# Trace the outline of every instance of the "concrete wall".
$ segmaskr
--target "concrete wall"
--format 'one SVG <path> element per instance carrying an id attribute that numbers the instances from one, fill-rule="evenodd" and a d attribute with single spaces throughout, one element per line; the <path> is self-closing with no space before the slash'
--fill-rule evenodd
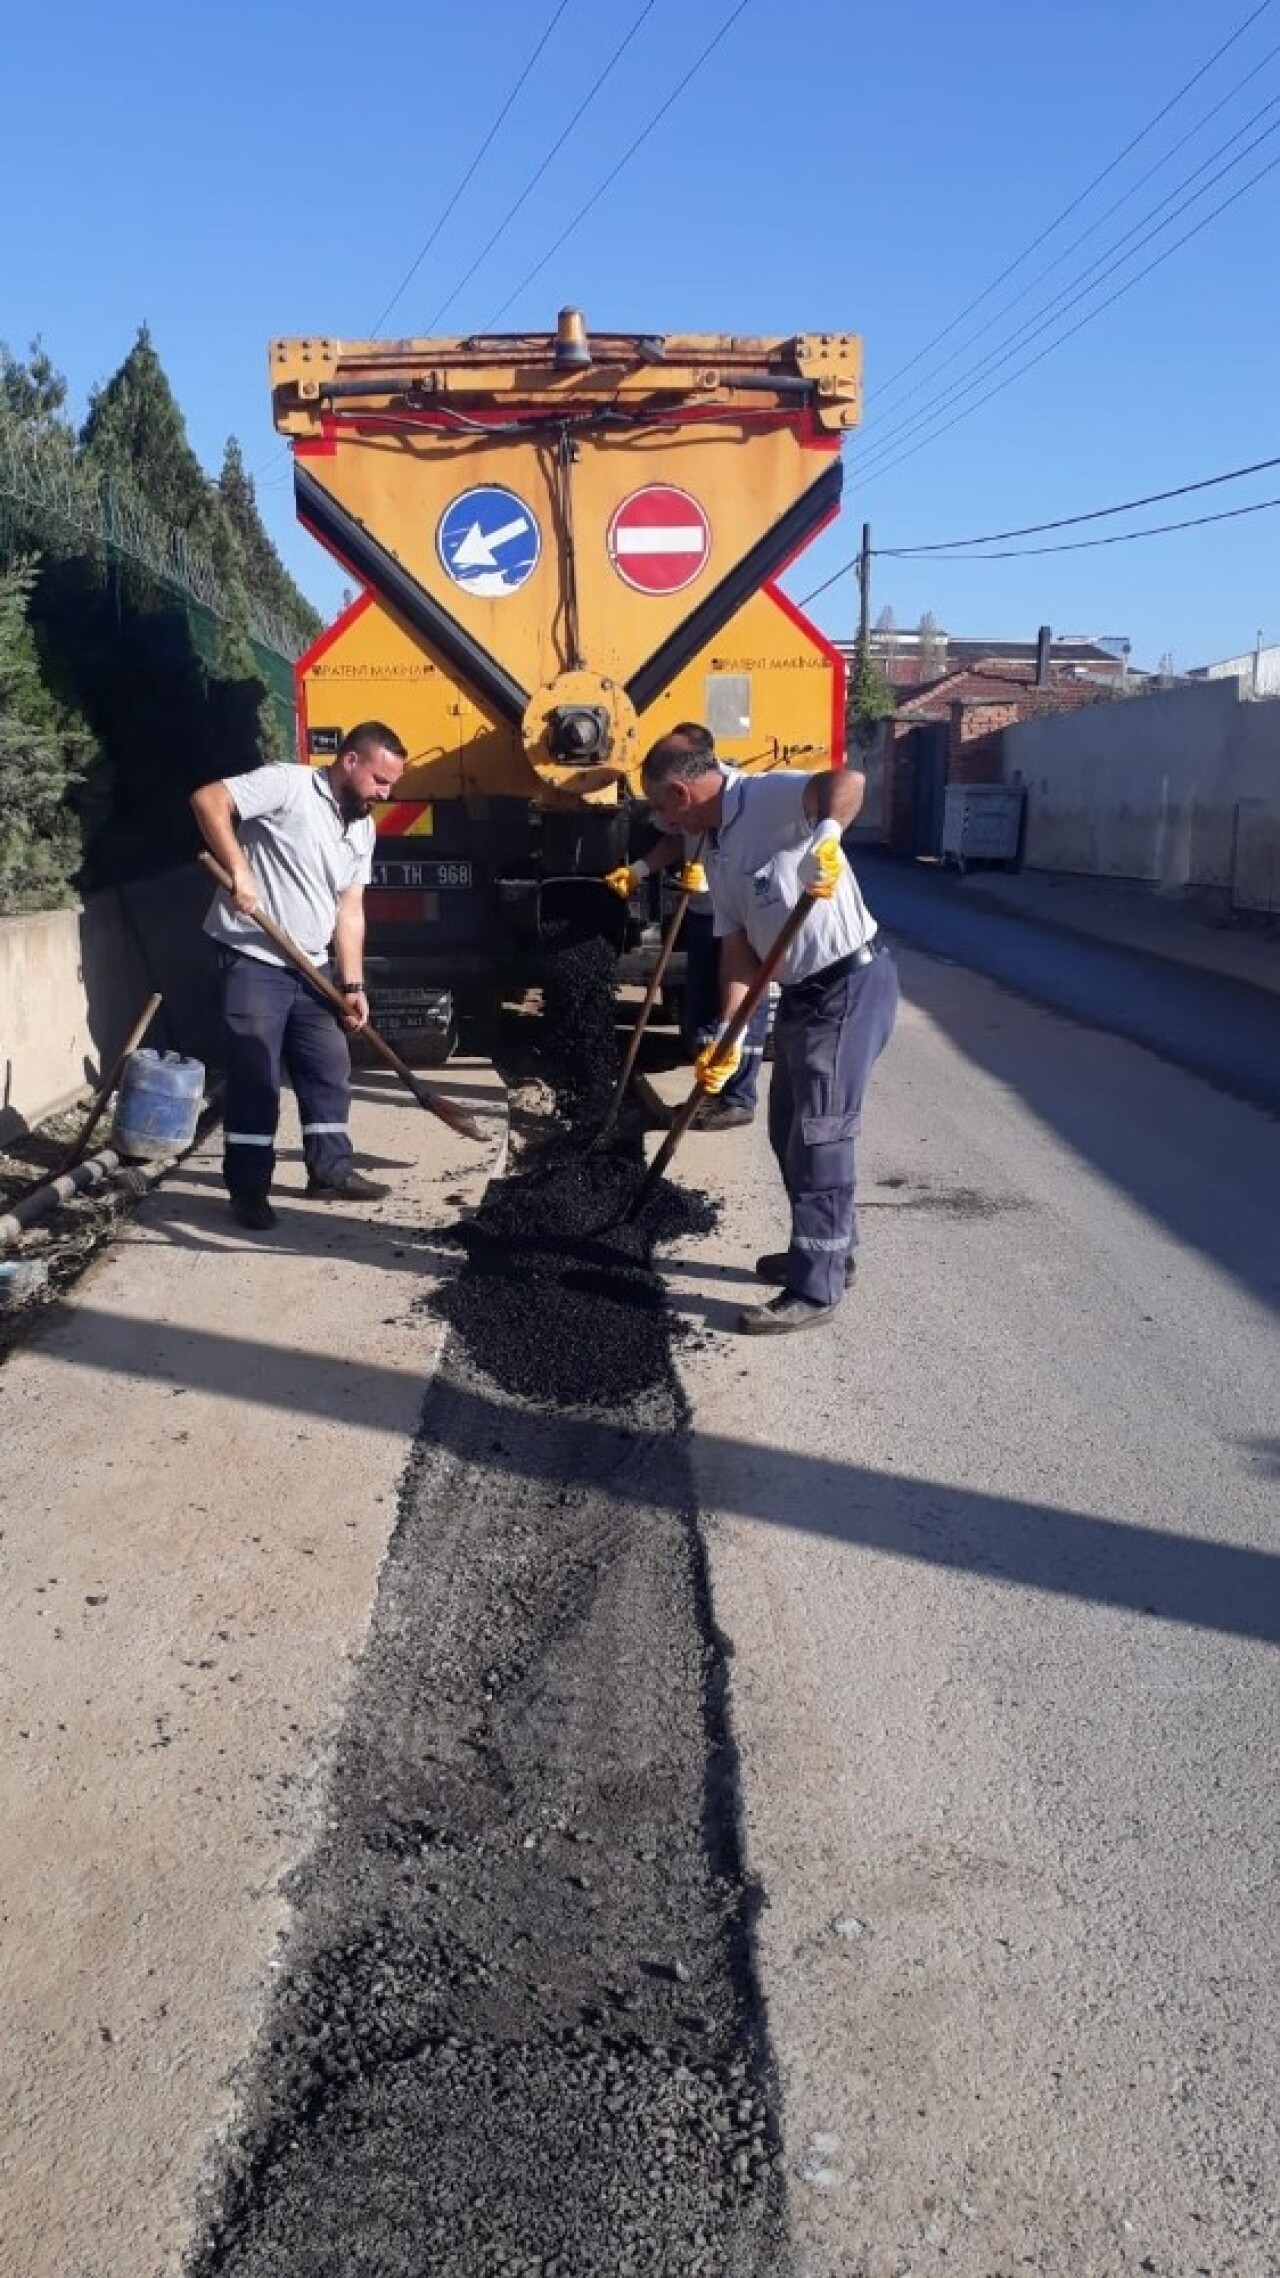
<path id="1" fill-rule="evenodd" d="M 1033 868 L 1147 880 L 1169 890 L 1189 886 L 1220 888 L 1248 908 L 1280 907 L 1280 702 L 1242 703 L 1234 680 L 1205 682 L 1023 722 L 1007 730 L 1003 739 L 1003 776 L 1027 785 L 1026 863 Z M 1274 872 L 1276 898 L 1267 897 Z"/>
<path id="2" fill-rule="evenodd" d="M 194 865 L 149 881 L 95 895 L 81 908 L 0 919 L 0 1141 L 15 1134 L 73 1100 L 114 1056 L 151 990 L 160 990 L 166 1001 L 146 1041 L 158 1047 L 179 1049 L 209 1061 L 218 1035 L 212 954 L 200 930 L 210 890 Z"/>

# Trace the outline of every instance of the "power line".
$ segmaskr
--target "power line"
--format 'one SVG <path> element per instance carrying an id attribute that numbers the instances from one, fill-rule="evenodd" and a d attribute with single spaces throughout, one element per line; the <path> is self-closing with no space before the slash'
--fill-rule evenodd
<path id="1" fill-rule="evenodd" d="M 370 337 L 376 337 L 439 236 L 491 146 L 561 18 L 573 0 L 560 0 L 547 25 L 482 143 L 440 215 L 434 227 L 395 292 L 370 329 Z M 279 446 L 250 477 L 256 483 L 261 476 L 269 473 L 288 452 L 288 443 Z M 278 487 L 274 481 L 263 488 Z"/>
<path id="2" fill-rule="evenodd" d="M 1195 225 L 1116 290 L 978 400 L 927 435 L 921 437 L 896 456 L 861 477 L 864 482 L 876 480 L 900 466 L 958 424 L 964 422 L 1113 305 L 1186 245 L 1280 165 L 1280 158 L 1273 159 Z"/>
<path id="3" fill-rule="evenodd" d="M 427 331 L 431 333 L 477 272 L 518 214 L 637 35 L 658 0 L 645 0 L 645 4 L 554 144 L 457 285 L 429 320 Z"/>
<path id="4" fill-rule="evenodd" d="M 559 0 L 547 25 L 483 141 L 416 257 L 371 329 L 370 337 L 376 337 L 437 240 L 476 173 L 571 1 Z"/>
<path id="5" fill-rule="evenodd" d="M 989 376 L 1096 291 L 1203 198 L 1280 130 L 1280 120 L 1265 130 L 1214 175 L 1152 226 L 1125 254 L 1119 250 L 1192 181 L 1260 119 L 1280 105 L 1279 94 L 1260 109 L 1242 128 L 1126 231 L 1045 304 L 963 376 L 876 441 L 862 464 L 865 475 L 871 471 L 870 465 L 913 436 L 937 414 L 974 391 Z"/>
<path id="6" fill-rule="evenodd" d="M 673 90 L 548 250 L 488 320 L 483 330 L 492 332 L 500 319 L 548 264 L 602 197 L 682 94 L 749 5 L 751 0 L 737 0 L 737 4 Z"/>
<path id="7" fill-rule="evenodd" d="M 970 537 L 897 548 L 873 548 L 876 557 L 907 559 L 947 553 L 963 559 L 962 549 L 993 545 L 1009 539 L 1042 534 L 1138 510 L 1147 506 L 1250 477 L 1280 465 L 1280 455 L 1208 478 L 1203 478 L 1110 506 L 1035 524 Z M 843 577 L 857 569 L 862 556 L 854 556 L 805 596 L 800 605 L 805 606 Z"/>
<path id="8" fill-rule="evenodd" d="M 1280 507 L 1280 496 L 1233 509 L 1127 532 L 1043 547 L 1017 548 L 1001 551 L 949 555 L 933 553 L 929 558 L 934 561 L 990 561 L 1024 558 L 1100 548 L 1241 518 Z M 895 558 L 909 558 L 909 550 L 881 549 Z"/>
<path id="9" fill-rule="evenodd" d="M 1010 299 L 965 342 L 956 346 L 933 371 L 909 388 L 888 416 L 894 417 L 912 397 L 933 386 L 942 373 L 970 351 L 1041 284 L 1175 158 L 1210 121 L 1238 97 L 1280 53 L 1279 44 L 1273 48 L 1207 112 L 1141 176 Z M 1236 142 L 1280 100 L 1278 96 L 1256 112 L 1142 218 L 1149 219 Z M 1125 235 L 1130 236 L 1143 225 L 1139 221 Z M 1096 267 L 1108 256 L 1099 255 L 1091 266 Z M 1068 285 L 1056 298 L 1070 290 Z"/>
<path id="10" fill-rule="evenodd" d="M 1041 247 L 1058 229 L 1129 157 L 1269 8 L 1273 0 L 1263 0 L 1129 142 L 1018 256 L 951 321 L 881 385 L 886 391 L 950 335 Z"/>
<path id="11" fill-rule="evenodd" d="M 1280 465 L 1280 455 L 1208 478 L 1204 478 L 1108 507 L 1037 524 L 963 539 L 956 539 L 901 549 L 886 549 L 891 552 L 918 555 L 999 543 L 1009 539 L 1045 533 L 1141 509 L 1146 506 L 1246 478 Z"/>

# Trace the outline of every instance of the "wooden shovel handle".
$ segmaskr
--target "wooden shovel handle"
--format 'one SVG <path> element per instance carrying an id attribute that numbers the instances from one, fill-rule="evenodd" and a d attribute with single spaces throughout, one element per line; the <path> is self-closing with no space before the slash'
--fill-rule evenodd
<path id="1" fill-rule="evenodd" d="M 738 1009 L 719 1042 L 715 1058 L 728 1057 L 745 1032 L 751 1018 L 779 966 L 806 921 L 813 904 L 813 897 L 806 892 L 790 911 L 771 949 L 761 962 Z M 696 1084 L 676 1114 L 676 1119 L 624 1215 L 624 1223 L 636 1216 L 664 1174 L 704 1095 L 702 1087 Z"/>
<path id="2" fill-rule="evenodd" d="M 370 1022 L 359 1032 L 377 1054 L 395 1073 L 426 1111 L 437 1116 L 452 1130 L 474 1141 L 483 1143 L 484 1133 L 472 1117 L 422 1083 Z M 248 914 L 288 961 L 341 1016 L 348 1008 L 343 994 L 315 967 L 284 929 L 259 908 Z M 228 895 L 234 891 L 234 880 L 213 854 L 207 850 L 200 853 L 199 861 Z"/>
<path id="3" fill-rule="evenodd" d="M 600 1137 L 606 1137 L 616 1122 L 650 1017 L 674 950 L 692 895 L 692 888 L 682 887 L 679 892 L 635 1023 L 630 1037 L 620 1073 Z M 692 858 L 694 865 L 700 862 L 705 843 L 705 832 L 699 839 Z"/>

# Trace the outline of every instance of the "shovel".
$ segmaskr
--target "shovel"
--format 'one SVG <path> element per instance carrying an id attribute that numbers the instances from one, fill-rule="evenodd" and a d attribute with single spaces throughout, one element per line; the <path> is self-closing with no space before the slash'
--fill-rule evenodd
<path id="1" fill-rule="evenodd" d="M 788 914 L 774 944 L 760 964 L 735 1015 L 718 1044 L 713 1066 L 729 1055 L 746 1030 L 754 1010 L 766 991 L 776 970 L 805 923 L 815 898 L 807 891 Z M 671 1129 L 632 1198 L 615 1223 L 627 1224 L 638 1215 L 667 1169 L 705 1094 L 703 1088 L 696 1084 L 677 1113 Z"/>
<path id="2" fill-rule="evenodd" d="M 486 1134 L 469 1114 L 419 1081 L 401 1058 L 370 1023 L 359 1032 L 426 1111 L 435 1115 L 457 1134 L 482 1144 Z M 254 910 L 251 917 L 286 959 L 341 1016 L 347 1009 L 343 994 L 315 967 L 286 932 L 261 910 Z M 234 889 L 231 876 L 211 852 L 205 851 L 198 856 L 201 864 L 229 895 Z"/>

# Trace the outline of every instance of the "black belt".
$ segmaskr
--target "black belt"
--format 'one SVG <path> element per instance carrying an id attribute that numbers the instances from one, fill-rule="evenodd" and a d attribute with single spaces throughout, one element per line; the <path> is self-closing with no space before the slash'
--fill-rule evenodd
<path id="1" fill-rule="evenodd" d="M 807 975 L 799 982 L 783 985 L 783 993 L 788 995 L 797 990 L 836 982 L 855 971 L 870 965 L 887 946 L 878 932 L 869 941 L 840 959 Z"/>

